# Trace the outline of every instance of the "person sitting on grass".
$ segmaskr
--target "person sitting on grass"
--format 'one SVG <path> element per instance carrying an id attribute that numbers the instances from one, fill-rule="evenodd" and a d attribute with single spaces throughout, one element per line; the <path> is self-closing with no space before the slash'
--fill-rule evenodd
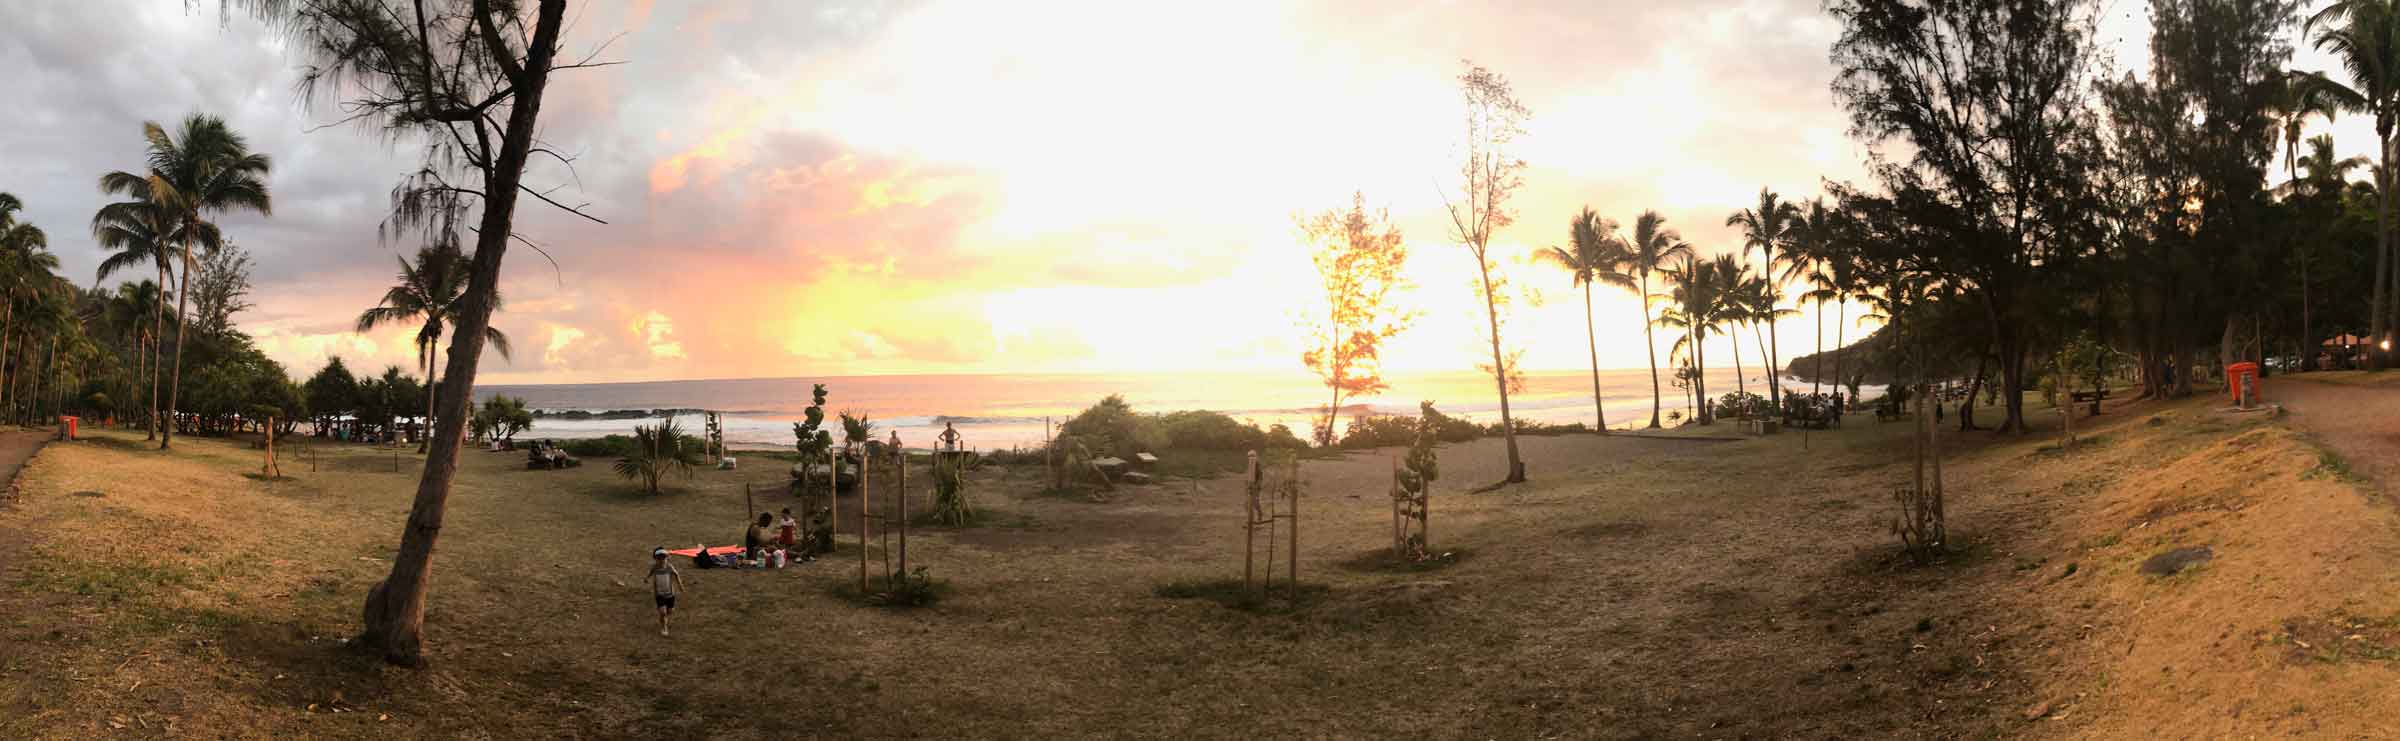
<path id="1" fill-rule="evenodd" d="M 667 561 L 668 552 L 662 546 L 652 550 L 652 564 L 646 576 L 653 588 L 660 635 L 669 635 L 668 622 L 675 605 L 678 593 L 686 588 L 678 573 Z"/>
<path id="2" fill-rule="evenodd" d="M 768 513 L 760 513 L 757 521 L 745 531 L 743 558 L 750 561 L 763 561 L 768 543 L 772 541 L 770 530 L 773 524 L 773 516 Z"/>

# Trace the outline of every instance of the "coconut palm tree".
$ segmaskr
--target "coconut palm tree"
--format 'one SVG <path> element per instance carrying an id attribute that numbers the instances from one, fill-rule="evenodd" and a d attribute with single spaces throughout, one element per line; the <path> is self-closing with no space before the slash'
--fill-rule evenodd
<path id="1" fill-rule="evenodd" d="M 415 340 L 420 365 L 426 374 L 426 417 L 429 429 L 434 412 L 438 386 L 437 365 L 438 343 L 465 292 L 470 269 L 469 260 L 453 245 L 437 244 L 421 248 L 414 264 L 405 258 L 399 258 L 399 281 L 389 289 L 379 304 L 362 312 L 356 323 L 357 332 L 366 332 L 384 324 L 420 322 Z M 506 359 L 512 351 L 507 336 L 497 328 L 486 326 L 485 341 Z M 431 435 L 420 436 L 418 452 L 425 452 Z M 496 292 L 492 301 L 496 310 L 501 300 Z"/>
<path id="2" fill-rule="evenodd" d="M 1707 335 L 1720 332 L 1721 289 L 1718 284 L 1719 270 L 1688 255 L 1675 267 L 1662 271 L 1670 290 L 1664 297 L 1669 306 L 1652 322 L 1658 326 L 1682 330 L 1684 334 L 1671 349 L 1671 353 L 1689 358 L 1696 403 L 1693 419 L 1703 425 L 1713 423 L 1713 415 L 1708 407 L 1704 378 L 1705 368 L 1704 343 Z"/>
<path id="3" fill-rule="evenodd" d="M 157 435 L 155 402 L 156 380 L 154 356 L 160 334 L 154 324 L 163 313 L 164 297 L 159 283 L 148 280 L 121 283 L 116 292 L 107 299 L 106 312 L 109 324 L 116 327 L 130 344 L 129 355 L 134 361 L 132 392 L 126 397 L 135 399 L 142 398 L 140 386 L 145 371 L 150 371 L 149 418 L 145 423 L 152 440 Z"/>
<path id="4" fill-rule="evenodd" d="M 2277 122 L 2276 133 L 2284 147 L 2287 170 L 2287 186 L 2299 183 L 2300 148 L 2308 119 L 2321 116 L 2330 124 L 2337 116 L 2340 106 L 2326 88 L 2316 83 L 2310 74 L 2295 71 L 2286 73 L 2273 92 L 2268 111 Z"/>
<path id="5" fill-rule="evenodd" d="M 2387 181 L 2394 125 L 2400 122 L 2400 0 L 2335 0 L 2312 14 L 2303 25 L 2303 33 L 2319 51 L 2330 54 L 2349 76 L 2348 85 L 2320 73 L 2304 74 L 2295 81 L 2309 95 L 2322 96 L 2340 109 L 2372 115 L 2377 137 L 2377 241 L 2375 271 L 2372 281 L 2370 333 L 2377 347 L 2369 353 L 2373 368 L 2389 365 L 2388 345 L 2393 322 L 2395 267 L 2392 227 L 2393 183 Z"/>
<path id="6" fill-rule="evenodd" d="M 1641 299 L 1646 349 L 1653 388 L 1653 414 L 1647 426 L 1652 429 L 1660 428 L 1661 393 L 1652 330 L 1655 322 L 1649 307 L 1654 296 L 1649 289 L 1650 275 L 1661 272 L 1678 260 L 1690 261 L 1695 251 L 1675 230 L 1665 226 L 1665 218 L 1656 211 L 1645 211 L 1637 218 L 1627 246 L 1627 258 L 1620 266 L 1620 276 L 1629 279 Z M 1623 285 L 1621 281 L 1610 280 L 1611 285 Z"/>
<path id="7" fill-rule="evenodd" d="M 1736 372 L 1737 394 L 1746 396 L 1746 372 L 1741 361 L 1738 334 L 1741 329 L 1752 325 L 1745 294 L 1749 281 L 1757 279 L 1749 274 L 1747 266 L 1736 261 L 1732 255 L 1720 255 L 1706 262 L 1704 267 L 1712 273 L 1711 282 L 1718 290 L 1711 318 L 1723 327 L 1722 333 L 1728 337 Z"/>
<path id="8" fill-rule="evenodd" d="M 40 285 L 25 300 L 24 315 L 17 321 L 19 336 L 19 369 L 15 375 L 12 396 L 15 400 L 14 412 L 21 424 L 39 424 L 45 415 L 41 400 L 57 368 L 57 357 L 62 339 L 80 330 L 80 318 L 74 310 L 75 290 L 71 283 L 45 273 L 38 278 Z"/>
<path id="9" fill-rule="evenodd" d="M 1754 249 L 1761 253 L 1763 273 L 1770 276 L 1788 261 L 1788 256 L 1779 260 L 1777 250 L 1790 244 L 1795 229 L 1802 217 L 1795 205 L 1781 200 L 1772 190 L 1761 187 L 1756 207 L 1738 211 L 1728 216 L 1725 226 L 1740 227 L 1745 241 L 1743 255 Z M 1773 371 L 1779 364 L 1779 348 L 1774 345 L 1774 322 L 1770 317 L 1768 330 L 1770 351 L 1767 361 L 1770 371 L 1768 378 L 1770 398 L 1779 408 L 1780 402 L 1779 374 Z M 1780 299 L 1779 293 L 1771 282 L 1768 289 Z"/>
<path id="10" fill-rule="evenodd" d="M 2350 171 L 2371 167 L 2370 161 L 2362 157 L 2338 157 L 2334 151 L 2334 141 L 2330 135 L 2320 134 L 2307 140 L 2308 152 L 2296 158 L 2289 197 L 2315 199 L 2331 196 L 2338 199 L 2345 188 Z M 2313 333 L 2313 301 L 2309 274 L 2311 250 L 2297 247 L 2294 252 L 2301 292 L 2302 337 L 2305 346 L 2313 346 L 2317 339 Z M 2314 353 L 2302 353 L 2303 369 L 2316 370 Z"/>
<path id="11" fill-rule="evenodd" d="M 1597 365 L 1596 332 L 1590 306 L 1593 283 L 1605 283 L 1625 288 L 1634 288 L 1633 281 L 1624 274 L 1622 267 L 1631 257 L 1614 221 L 1600 216 L 1587 206 L 1570 223 L 1570 242 L 1568 247 L 1553 246 L 1536 254 L 1536 258 L 1570 271 L 1573 286 L 1582 288 L 1586 305 L 1587 347 L 1591 361 L 1591 373 L 1598 433 L 1606 434 L 1608 430 Z"/>
<path id="12" fill-rule="evenodd" d="M 1780 307 L 1778 297 L 1767 275 L 1753 275 L 1742 279 L 1727 301 L 1731 306 L 1728 311 L 1750 327 L 1762 357 L 1770 357 L 1772 329 L 1762 333 L 1759 328 L 1762 323 L 1771 328 L 1777 319 L 1797 316 L 1799 312 L 1793 309 Z M 1769 368 L 1770 374 L 1776 373 L 1777 369 Z M 1780 411 L 1779 403 L 1775 410 Z"/>
<path id="13" fill-rule="evenodd" d="M 209 252 L 220 248 L 223 242 L 215 225 L 207 222 L 193 223 L 180 218 L 171 207 L 153 200 L 148 180 L 127 183 L 125 193 L 130 200 L 105 205 L 96 212 L 91 226 L 94 240 L 110 253 L 98 267 L 97 279 L 104 280 L 116 272 L 148 265 L 156 271 L 159 287 L 168 284 L 185 228 L 191 229 L 193 239 Z M 159 394 L 159 364 L 154 356 L 148 364 L 150 372 L 148 439 L 156 439 L 160 433 Z M 163 347 L 155 340 L 163 336 L 167 293 L 160 289 L 146 293 L 158 302 L 151 314 L 151 352 L 158 353 Z"/>
<path id="14" fill-rule="evenodd" d="M 144 136 L 148 143 L 147 168 L 143 173 L 116 171 L 102 176 L 99 184 L 105 194 L 142 195 L 168 209 L 179 219 L 181 283 L 177 291 L 177 349 L 168 389 L 167 424 L 163 425 L 159 448 L 171 448 L 174 413 L 179 400 L 181 365 L 185 347 L 187 299 L 195 260 L 191 249 L 211 215 L 233 210 L 248 210 L 271 216 L 271 199 L 266 181 L 272 163 L 266 155 L 249 151 L 245 139 L 216 117 L 196 113 L 186 118 L 175 133 L 154 122 L 144 122 Z"/>
<path id="15" fill-rule="evenodd" d="M 1822 310 L 1827 298 L 1818 283 L 1824 272 L 1830 245 L 1837 232 L 1838 212 L 1826 210 L 1822 197 L 1813 200 L 1798 220 L 1789 252 L 1790 258 L 1786 269 L 1778 280 L 1784 283 L 1800 282 L 1813 288 L 1797 299 L 1816 303 L 1815 320 L 1815 366 L 1811 370 L 1812 379 L 1811 390 L 1812 396 L 1821 392 L 1824 348 Z"/>
<path id="16" fill-rule="evenodd" d="M 10 339 L 24 330 L 16 326 L 18 305 L 39 297 L 42 291 L 53 287 L 56 282 L 51 272 L 58 266 L 57 258 L 47 251 L 46 234 L 35 225 L 16 221 L 15 214 L 23 204 L 12 195 L 0 194 L 0 302 L 6 305 L 0 309 L 0 359 L 7 359 Z M 7 408 L 11 377 L 0 371 L 0 408 Z M 15 364 L 17 377 L 21 377 L 26 364 Z"/>

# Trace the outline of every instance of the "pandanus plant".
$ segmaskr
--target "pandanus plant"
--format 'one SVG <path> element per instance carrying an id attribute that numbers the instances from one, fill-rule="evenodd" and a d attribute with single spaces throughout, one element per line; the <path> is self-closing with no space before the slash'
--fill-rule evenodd
<path id="1" fill-rule="evenodd" d="M 633 455 L 617 459 L 612 468 L 622 478 L 641 481 L 647 493 L 654 496 L 660 494 L 660 481 L 670 473 L 689 479 L 700 462 L 698 451 L 684 449 L 680 443 L 685 434 L 671 415 L 654 426 L 635 426 Z"/>

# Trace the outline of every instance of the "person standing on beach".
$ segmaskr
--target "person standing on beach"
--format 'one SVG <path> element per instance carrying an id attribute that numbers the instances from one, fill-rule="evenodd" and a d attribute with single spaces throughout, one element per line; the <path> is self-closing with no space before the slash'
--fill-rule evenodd
<path id="1" fill-rule="evenodd" d="M 951 422 L 945 422 L 945 428 L 938 438 L 945 450 L 954 451 L 959 450 L 962 437 Z"/>
<path id="2" fill-rule="evenodd" d="M 660 636 L 669 635 L 668 621 L 675 607 L 678 593 L 686 588 L 678 573 L 667 561 L 668 552 L 662 547 L 656 547 L 652 552 L 653 563 L 647 575 L 647 579 L 653 588 Z"/>

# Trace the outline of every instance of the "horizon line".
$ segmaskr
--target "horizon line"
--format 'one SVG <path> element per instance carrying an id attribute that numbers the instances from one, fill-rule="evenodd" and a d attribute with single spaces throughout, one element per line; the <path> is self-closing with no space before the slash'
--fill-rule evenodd
<path id="1" fill-rule="evenodd" d="M 1253 376 L 1282 375 L 1288 371 L 1253 370 L 1212 370 L 1166 371 L 1159 370 L 990 372 L 931 372 L 849 373 L 814 375 L 680 378 L 609 381 L 509 383 L 476 383 L 477 388 L 501 387 L 591 386 L 756 381 L 806 381 L 824 379 L 981 377 L 1029 377 L 1052 376 L 1085 377 L 1135 375 L 1249 375 Z M 1479 370 L 1457 370 L 1399 371 L 1385 374 L 1389 377 L 1441 375 L 1489 375 Z M 1525 374 L 1587 374 L 1594 371 L 1590 368 L 1569 369 L 1528 369 Z M 1647 367 L 1599 368 L 1599 372 L 1649 372 Z M 1298 375 L 1309 375 L 1306 370 L 1287 372 Z M 1658 370 L 1663 374 L 1671 371 L 1663 366 Z"/>

